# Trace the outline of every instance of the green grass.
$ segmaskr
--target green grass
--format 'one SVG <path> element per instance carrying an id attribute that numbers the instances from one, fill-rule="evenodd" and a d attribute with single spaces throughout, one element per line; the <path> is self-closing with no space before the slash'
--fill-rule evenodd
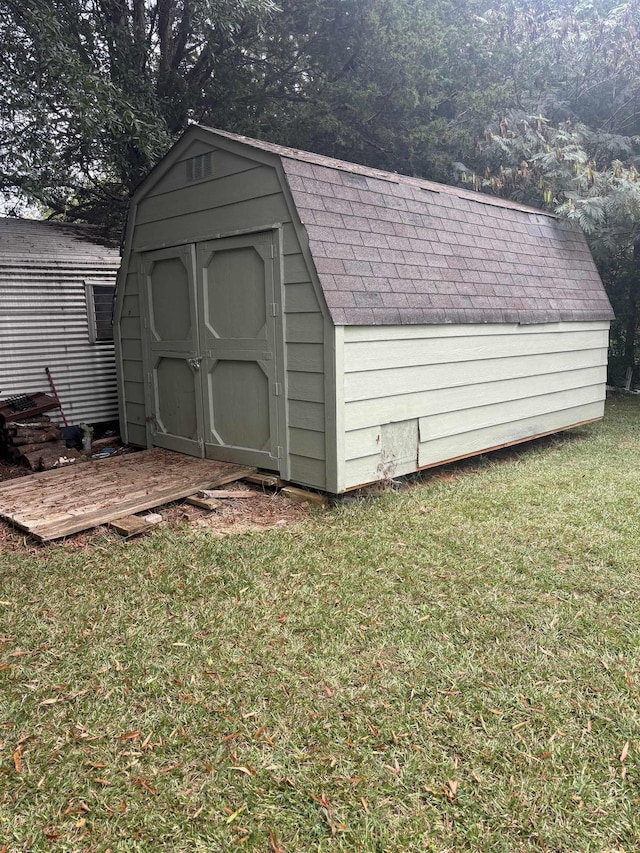
<path id="1" fill-rule="evenodd" d="M 640 849 L 640 560 L 638 556 L 640 485 L 640 401 L 626 397 L 610 400 L 606 422 L 456 468 L 452 477 L 433 473 L 406 488 L 315 516 L 300 526 L 221 539 L 185 525 L 127 542 L 105 534 L 83 549 L 67 543 L 0 553 L 0 851 L 227 851 L 484 851 L 631 851 Z"/>

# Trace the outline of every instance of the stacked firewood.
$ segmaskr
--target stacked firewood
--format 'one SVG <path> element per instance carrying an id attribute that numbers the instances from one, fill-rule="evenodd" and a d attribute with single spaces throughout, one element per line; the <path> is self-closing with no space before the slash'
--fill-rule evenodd
<path id="1" fill-rule="evenodd" d="M 47 415 L 42 414 L 35 416 L 24 418 L 4 424 L 0 427 L 1 439 L 5 455 L 23 463 L 33 470 L 47 470 L 64 464 L 71 459 L 79 455 L 73 450 L 68 449 L 57 424 L 53 423 Z"/>

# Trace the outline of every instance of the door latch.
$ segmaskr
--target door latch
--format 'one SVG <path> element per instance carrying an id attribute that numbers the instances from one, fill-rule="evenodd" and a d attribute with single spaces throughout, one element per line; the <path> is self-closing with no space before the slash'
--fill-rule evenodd
<path id="1" fill-rule="evenodd" d="M 188 358 L 187 361 L 190 367 L 196 371 L 200 370 L 201 361 L 202 359 L 198 357 L 199 358 Z"/>

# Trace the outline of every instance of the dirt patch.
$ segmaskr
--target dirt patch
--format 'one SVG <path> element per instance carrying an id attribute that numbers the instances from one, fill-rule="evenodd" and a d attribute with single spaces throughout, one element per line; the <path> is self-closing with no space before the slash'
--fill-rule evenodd
<path id="1" fill-rule="evenodd" d="M 240 483 L 234 483 L 234 490 L 246 490 L 258 495 L 250 499 L 233 499 L 220 501 L 220 508 L 213 511 L 203 510 L 183 502 L 165 507 L 160 512 L 167 523 L 174 524 L 186 522 L 209 530 L 220 535 L 285 526 L 306 519 L 309 514 L 309 506 L 295 503 L 280 492 Z"/>
<path id="2" fill-rule="evenodd" d="M 26 476 L 31 473 L 26 467 L 15 463 L 4 460 L 0 458 L 0 483 L 7 480 L 14 479 L 18 477 Z"/>

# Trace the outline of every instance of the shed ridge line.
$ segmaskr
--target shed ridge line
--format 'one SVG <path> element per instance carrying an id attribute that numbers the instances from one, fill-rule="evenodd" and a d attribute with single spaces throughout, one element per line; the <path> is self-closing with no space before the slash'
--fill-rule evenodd
<path id="1" fill-rule="evenodd" d="M 373 178 L 397 185 L 405 184 L 436 193 L 443 193 L 482 204 L 544 216 L 552 220 L 564 221 L 555 214 L 532 206 L 446 184 L 442 184 L 415 176 L 410 176 L 366 166 L 360 164 L 260 140 L 254 139 L 203 125 L 195 124 L 201 130 L 215 134 L 248 146 L 276 154 L 284 159 L 305 162 L 322 167 Z"/>

